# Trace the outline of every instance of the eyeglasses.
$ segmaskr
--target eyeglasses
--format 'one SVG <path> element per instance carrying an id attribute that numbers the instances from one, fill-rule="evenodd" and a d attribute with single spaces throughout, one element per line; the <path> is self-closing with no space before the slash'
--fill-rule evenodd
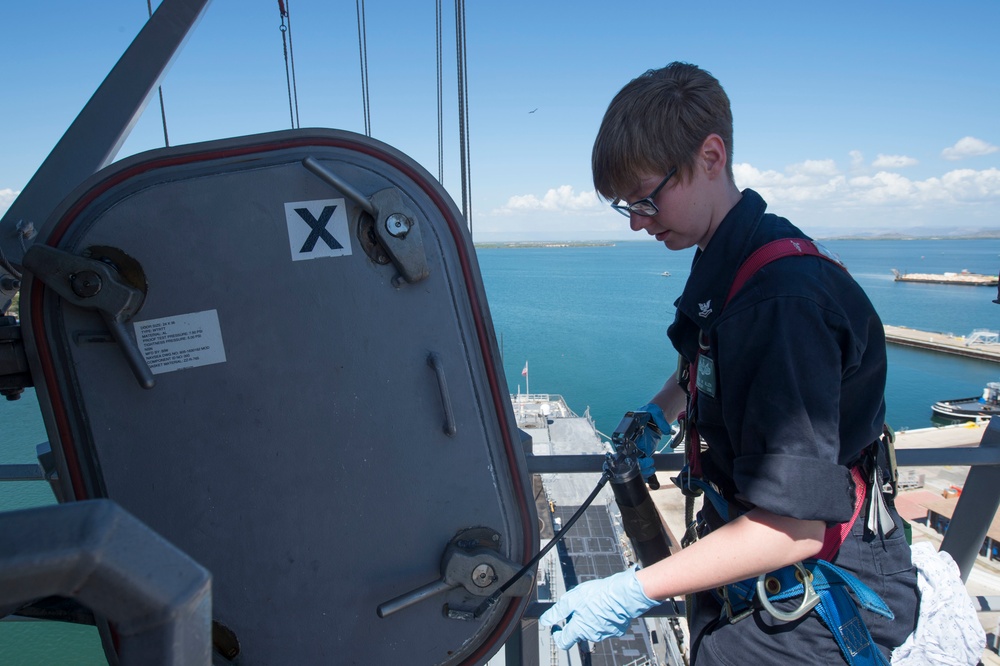
<path id="1" fill-rule="evenodd" d="M 654 216 L 660 211 L 653 201 L 664 186 L 677 171 L 676 166 L 668 172 L 665 177 L 649 196 L 632 203 L 624 205 L 620 205 L 621 198 L 617 198 L 611 203 L 611 207 L 626 217 L 634 214 L 639 216 L 650 217 Z"/>

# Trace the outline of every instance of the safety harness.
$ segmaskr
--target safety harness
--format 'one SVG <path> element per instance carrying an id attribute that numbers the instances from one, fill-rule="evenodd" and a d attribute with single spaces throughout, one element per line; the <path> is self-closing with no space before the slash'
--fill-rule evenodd
<path id="1" fill-rule="evenodd" d="M 888 536 L 896 528 L 883 498 L 883 487 L 895 495 L 895 470 L 891 430 L 886 428 L 882 441 L 887 452 L 890 474 L 889 483 L 883 484 L 879 454 L 883 448 L 878 440 L 867 449 L 860 462 L 850 469 L 856 493 L 853 515 L 850 521 L 827 528 L 822 549 L 817 556 L 766 574 L 719 588 L 713 592 L 729 622 L 735 623 L 752 614 L 759 605 L 777 619 L 786 622 L 797 620 L 815 608 L 821 619 L 831 631 L 846 661 L 852 666 L 888 666 L 888 662 L 875 644 L 860 614 L 859 606 L 892 620 L 894 615 L 879 596 L 852 574 L 830 563 L 848 536 L 868 499 L 867 529 Z M 674 442 L 685 441 L 687 461 L 678 478 L 673 480 L 687 497 L 687 533 L 682 542 L 686 546 L 697 538 L 698 524 L 692 519 L 694 497 L 703 494 L 723 521 L 730 522 L 746 509 L 726 500 L 715 486 L 702 478 L 701 443 L 696 424 L 698 362 L 702 353 L 710 349 L 707 336 L 702 330 L 699 336 L 699 349 L 693 362 L 678 374 L 678 380 L 687 384 L 688 403 L 686 411 L 679 416 L 683 434 Z M 843 265 L 807 239 L 785 238 L 767 243 L 754 251 L 740 267 L 727 295 L 723 309 L 756 272 L 769 263 L 788 256 L 813 256 L 828 260 L 845 270 Z M 790 612 L 779 611 L 772 603 L 802 597 L 799 608 Z"/>

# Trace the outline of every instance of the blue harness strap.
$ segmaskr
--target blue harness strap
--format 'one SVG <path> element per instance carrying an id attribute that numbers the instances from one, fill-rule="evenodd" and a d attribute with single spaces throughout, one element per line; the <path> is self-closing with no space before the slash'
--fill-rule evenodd
<path id="1" fill-rule="evenodd" d="M 820 599 L 814 607 L 821 620 L 830 630 L 849 666 L 889 666 L 889 662 L 875 644 L 860 612 L 860 607 L 891 620 L 895 617 L 891 610 L 875 592 L 851 573 L 825 560 L 808 559 L 800 563 L 811 577 L 811 586 Z M 712 592 L 731 622 L 737 622 L 753 613 L 757 608 L 758 578 L 750 578 L 723 587 Z M 790 565 L 766 575 L 764 587 L 775 590 L 767 594 L 768 601 L 777 602 L 802 597 L 807 591 L 796 566 Z M 680 477 L 690 489 L 700 490 L 711 503 L 721 518 L 727 522 L 735 517 L 730 510 L 730 505 L 712 485 L 701 480 L 685 475 L 683 470 Z"/>
<path id="2" fill-rule="evenodd" d="M 892 620 L 893 613 L 877 594 L 852 574 L 824 560 L 807 559 L 802 564 L 812 577 L 811 583 L 820 600 L 815 608 L 820 618 L 831 631 L 844 657 L 851 666 L 888 666 L 889 662 L 874 643 L 860 612 L 860 607 Z M 752 578 L 725 586 L 722 595 L 715 591 L 714 596 L 721 602 L 732 621 L 738 621 L 755 611 L 754 601 L 757 593 L 757 578 Z M 766 597 L 773 602 L 801 597 L 806 591 L 796 574 L 795 566 L 788 566 L 767 575 L 767 584 L 776 591 Z"/>

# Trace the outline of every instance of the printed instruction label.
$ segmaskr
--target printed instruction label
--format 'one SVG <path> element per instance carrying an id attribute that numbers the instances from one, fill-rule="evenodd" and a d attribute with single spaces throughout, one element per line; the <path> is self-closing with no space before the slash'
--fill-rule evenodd
<path id="1" fill-rule="evenodd" d="M 352 251 L 346 209 L 346 203 L 343 198 L 295 202 L 288 202 L 284 204 L 292 260 L 296 261 L 310 259 L 351 255 Z"/>
<path id="2" fill-rule="evenodd" d="M 135 322 L 134 327 L 137 343 L 146 362 L 154 375 L 189 368 L 225 362 L 226 358 L 217 311 L 213 309 L 201 312 L 185 314 L 151 320 Z"/>

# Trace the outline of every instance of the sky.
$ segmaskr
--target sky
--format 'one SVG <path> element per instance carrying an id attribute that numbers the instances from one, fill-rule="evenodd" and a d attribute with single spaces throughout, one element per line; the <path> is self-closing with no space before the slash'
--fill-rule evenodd
<path id="1" fill-rule="evenodd" d="M 471 0 L 465 7 L 469 128 L 471 222 L 475 241 L 641 239 L 594 193 L 589 165 L 592 143 L 608 102 L 626 82 L 645 71 L 678 60 L 695 63 L 718 77 L 730 96 L 735 121 L 734 170 L 737 186 L 761 192 L 773 212 L 786 216 L 812 236 L 889 232 L 937 235 L 1000 228 L 1000 54 L 996 47 L 1000 3 L 994 0 L 942 2 L 877 0 L 835 2 L 599 2 L 591 0 Z M 149 16 L 146 0 L 34 0 L 7 4 L 0 36 L 0 215 L 10 205 Z M 277 0 L 214 0 L 163 81 L 168 133 L 173 145 L 290 128 L 291 120 Z M 367 0 L 365 14 L 371 135 L 403 151 L 437 176 L 461 207 L 454 0 L 443 0 L 444 161 L 438 161 L 435 3 L 428 0 Z M 300 125 L 365 132 L 356 0 L 288 0 Z M 117 157 L 164 146 L 159 104 L 154 98 Z"/>

